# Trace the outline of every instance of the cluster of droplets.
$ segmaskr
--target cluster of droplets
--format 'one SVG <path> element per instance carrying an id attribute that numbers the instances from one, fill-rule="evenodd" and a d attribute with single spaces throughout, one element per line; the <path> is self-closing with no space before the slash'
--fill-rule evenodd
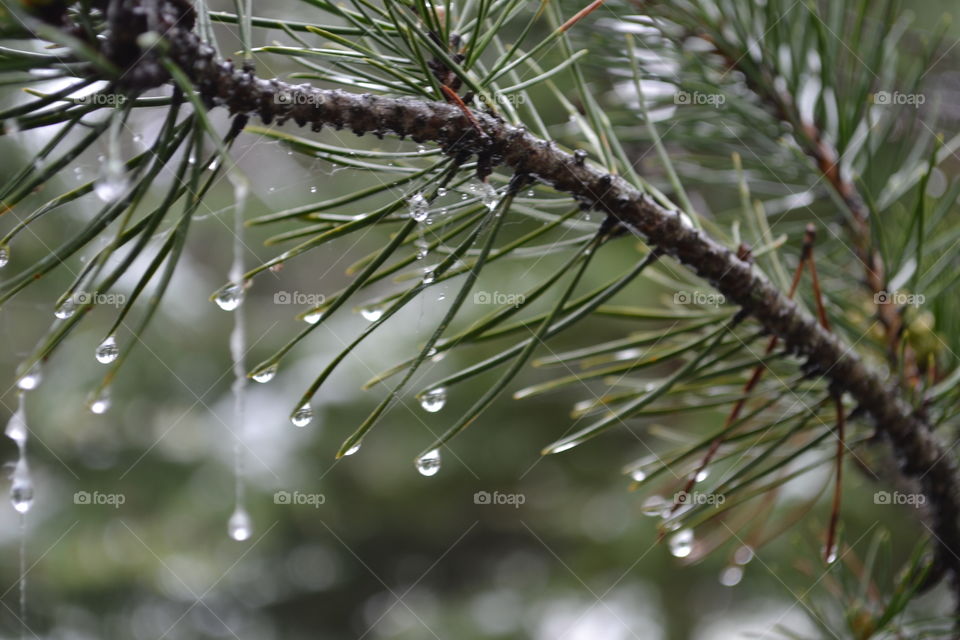
<path id="1" fill-rule="evenodd" d="M 33 505 L 34 492 L 33 485 L 26 457 L 26 447 L 28 435 L 24 402 L 24 393 L 22 389 L 18 396 L 18 406 L 5 428 L 5 435 L 15 442 L 18 448 L 18 457 L 11 476 L 10 500 L 15 510 L 21 514 L 26 514 Z"/>
<path id="2" fill-rule="evenodd" d="M 426 221 L 429 214 L 429 203 L 426 197 L 421 193 L 416 193 L 408 200 L 409 208 L 409 214 L 412 219 L 417 222 L 422 222 Z"/>

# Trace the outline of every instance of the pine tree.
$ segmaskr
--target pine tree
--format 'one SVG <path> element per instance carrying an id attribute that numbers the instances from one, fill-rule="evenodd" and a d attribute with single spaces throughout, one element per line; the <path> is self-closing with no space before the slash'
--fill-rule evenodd
<path id="1" fill-rule="evenodd" d="M 210 297 L 237 317 L 232 342 L 239 416 L 246 378 L 266 383 L 330 320 L 360 305 L 368 323 L 300 389 L 289 419 L 304 427 L 334 372 L 387 323 L 408 357 L 365 382 L 381 399 L 338 448 L 337 458 L 353 453 L 410 393 L 430 412 L 467 381 L 485 380 L 481 392 L 416 456 L 420 472 L 432 476 L 450 442 L 511 390 L 520 402 L 559 390 L 578 396 L 567 430 L 542 452 L 556 455 L 630 425 L 695 411 L 703 427 L 625 468 L 644 512 L 658 517 L 660 533 L 676 556 L 693 561 L 732 545 L 753 553 L 806 515 L 776 507 L 785 485 L 821 468 L 834 474 L 816 563 L 842 567 L 832 611 L 810 608 L 825 637 L 951 637 L 954 617 L 947 607 L 930 623 L 908 605 L 935 585 L 960 599 L 960 502 L 954 441 L 960 324 L 955 293 L 960 182 L 950 176 L 960 136 L 941 134 L 957 121 L 941 98 L 936 70 L 957 58 L 943 34 L 913 31 L 897 1 L 687 0 L 656 2 L 529 3 L 518 0 L 309 2 L 309 23 L 255 15 L 250 1 L 228 14 L 188 0 L 49 0 L 5 7 L 2 50 L 3 134 L 15 142 L 25 131 L 47 131 L 46 143 L 22 166 L 7 167 L 2 189 L 0 305 L 72 263 L 76 277 L 55 303 L 56 320 L 16 373 L 24 392 L 35 386 L 34 377 L 124 278 L 136 282 L 113 315 L 96 356 L 110 368 L 90 400 L 105 409 L 109 390 L 163 303 L 208 199 L 228 181 L 235 226 L 225 225 L 236 257 L 227 282 Z M 323 253 L 345 251 L 370 235 L 376 248 L 348 266 L 349 284 L 301 309 L 306 324 L 265 360 L 246 368 L 242 303 L 265 276 Z M 876 480 L 879 502 L 905 496 L 925 504 L 921 522 L 930 534 L 877 594 L 872 554 L 853 570 L 843 532 L 842 487 L 852 473 Z M 284 211 L 258 212 L 234 147 L 245 136 L 275 142 L 302 156 L 364 176 L 364 184 L 344 195 L 317 194 Z M 81 225 L 50 240 L 45 257 L 18 260 L 18 247 L 43 221 L 81 203 L 90 213 Z M 398 320 L 412 303 L 443 290 L 443 311 L 421 344 Z M 58 178 L 76 159 L 105 143 L 100 174 L 67 189 Z M 141 112 L 150 113 L 156 129 L 135 154 L 124 153 L 122 138 Z M 267 231 L 271 257 L 249 268 L 245 235 Z M 473 363 L 425 383 L 423 372 L 451 352 Z M 611 317 L 632 328 L 616 339 L 590 340 L 591 328 Z M 514 272 L 525 289 L 505 297 L 488 278 Z M 520 390 L 515 382 L 532 364 L 558 373 Z M 251 535 L 239 483 L 233 537 Z M 526 287 L 528 267 L 544 259 L 557 266 L 542 280 Z M 378 150 L 371 138 L 411 141 L 399 151 Z M 227 31 L 240 37 L 239 62 L 226 51 Z M 734 584 L 743 572 L 737 560 L 721 579 Z M 272 78 L 271 65 L 292 65 L 297 71 Z M 577 346 L 554 350 L 558 334 Z M 649 290 L 661 291 L 659 300 L 636 299 Z M 881 471 L 883 451 L 897 464 Z"/>

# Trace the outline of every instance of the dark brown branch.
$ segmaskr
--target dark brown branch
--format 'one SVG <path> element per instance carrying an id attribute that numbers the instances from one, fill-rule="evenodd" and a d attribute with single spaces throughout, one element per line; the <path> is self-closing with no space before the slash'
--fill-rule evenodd
<path id="1" fill-rule="evenodd" d="M 111 37 L 105 50 L 125 73 L 125 83 L 136 90 L 155 87 L 170 81 L 159 60 L 160 51 L 140 51 L 136 37 L 150 29 L 165 35 L 167 56 L 185 71 L 208 104 L 224 106 L 234 114 L 257 115 L 266 123 L 293 120 L 300 126 L 346 128 L 358 134 L 394 135 L 437 144 L 447 153 L 477 153 L 483 166 L 503 164 L 577 198 L 585 205 L 606 212 L 610 218 L 645 238 L 650 245 L 687 266 L 780 339 L 791 353 L 807 360 L 806 370 L 829 378 L 832 393 L 848 392 L 892 445 L 904 475 L 918 481 L 930 505 L 931 528 L 938 541 L 938 570 L 948 569 L 955 579 L 960 575 L 960 530 L 958 526 L 957 470 L 952 458 L 921 418 L 912 411 L 895 384 L 865 364 L 851 348 L 796 305 L 751 264 L 703 232 L 684 222 L 679 212 L 668 210 L 621 178 L 584 162 L 583 153 L 569 154 L 519 128 L 477 111 L 473 117 L 482 131 L 455 104 L 320 89 L 254 77 L 253 72 L 220 59 L 194 34 L 192 8 L 182 0 L 154 2 L 114 2 L 110 4 Z"/>

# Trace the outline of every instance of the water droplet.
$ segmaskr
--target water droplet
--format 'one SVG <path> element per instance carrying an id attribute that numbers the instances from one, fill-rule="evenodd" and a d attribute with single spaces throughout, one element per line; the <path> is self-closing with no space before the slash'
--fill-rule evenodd
<path id="1" fill-rule="evenodd" d="M 693 530 L 688 528 L 679 531 L 672 535 L 668 542 L 670 552 L 674 557 L 681 558 L 687 557 L 692 553 L 694 544 L 694 535 Z"/>
<path id="2" fill-rule="evenodd" d="M 719 580 L 723 586 L 732 587 L 740 583 L 743 577 L 743 569 L 738 566 L 729 566 L 722 570 Z"/>
<path id="3" fill-rule="evenodd" d="M 441 302 L 444 301 L 446 297 L 445 293 L 441 292 L 438 296 L 436 300 Z"/>
<path id="4" fill-rule="evenodd" d="M 4 432 L 6 436 L 13 440 L 19 445 L 25 444 L 27 438 L 28 432 L 24 414 L 21 406 L 11 417 L 7 424 Z"/>
<path id="5" fill-rule="evenodd" d="M 89 405 L 91 412 L 95 414 L 103 414 L 110 408 L 111 404 L 110 396 L 108 390 L 104 389 L 100 394 L 93 398 Z"/>
<path id="6" fill-rule="evenodd" d="M 312 325 L 318 323 L 323 316 L 323 312 L 319 310 L 309 312 L 303 316 L 303 320 L 307 323 Z"/>
<path id="7" fill-rule="evenodd" d="M 643 482 L 646 478 L 646 474 L 643 470 L 639 469 L 634 469 L 636 470 L 631 471 L 630 476 L 635 482 Z"/>
<path id="8" fill-rule="evenodd" d="M 207 168 L 211 171 L 214 171 L 218 169 L 220 165 L 220 158 L 221 157 L 217 156 L 210 162 Z"/>
<path id="9" fill-rule="evenodd" d="M 20 377 L 17 383 L 18 387 L 23 390 L 31 390 L 36 388 L 40 383 L 42 379 L 42 375 L 40 370 L 39 363 L 33 366 L 27 373 Z"/>
<path id="10" fill-rule="evenodd" d="M 11 501 L 15 510 L 23 515 L 28 512 L 32 506 L 33 502 L 33 485 L 29 478 L 20 480 L 14 479 L 10 492 Z"/>
<path id="11" fill-rule="evenodd" d="M 372 306 L 361 309 L 361 314 L 363 318 L 370 322 L 374 322 L 380 319 L 383 315 L 384 311 L 382 307 L 378 306 Z"/>
<path id="12" fill-rule="evenodd" d="M 361 443 L 357 442 L 343 453 L 346 456 L 350 456 L 354 454 L 361 449 Z"/>
<path id="13" fill-rule="evenodd" d="M 417 260 L 421 260 L 425 259 L 428 255 L 428 250 L 426 247 L 422 247 L 418 250 L 417 255 Z"/>
<path id="14" fill-rule="evenodd" d="M 306 403 L 299 408 L 292 414 L 291 419 L 292 424 L 297 427 L 305 427 L 310 423 L 313 417 L 313 412 L 309 403 Z"/>
<path id="15" fill-rule="evenodd" d="M 708 478 L 710 473 L 709 469 L 705 468 L 697 472 L 696 479 L 697 482 L 703 482 Z"/>
<path id="16" fill-rule="evenodd" d="M 0 245 L 0 268 L 4 267 L 9 263 L 10 255 L 10 248 L 4 245 Z"/>
<path id="17" fill-rule="evenodd" d="M 243 541 L 249 539 L 252 534 L 252 520 L 249 514 L 243 507 L 237 506 L 228 521 L 227 527 L 229 536 L 236 541 Z"/>
<path id="18" fill-rule="evenodd" d="M 417 152 L 420 154 L 422 154 L 426 152 L 427 150 L 425 146 L 423 145 L 418 145 L 417 148 Z"/>
<path id="19" fill-rule="evenodd" d="M 233 311 L 243 302 L 243 289 L 241 285 L 231 283 L 220 289 L 216 294 L 214 299 L 217 305 L 224 311 Z"/>
<path id="20" fill-rule="evenodd" d="M 500 199 L 498 191 L 490 183 L 477 181 L 472 187 L 472 191 L 478 194 L 482 203 L 491 211 L 495 209 Z"/>
<path id="21" fill-rule="evenodd" d="M 440 387 L 426 391 L 421 395 L 420 400 L 421 407 L 426 411 L 431 413 L 435 413 L 439 411 L 444 407 L 446 400 L 446 391 L 444 387 Z"/>
<path id="22" fill-rule="evenodd" d="M 739 565 L 744 565 L 750 562 L 754 556 L 754 550 L 749 546 L 745 545 L 738 548 L 734 554 L 734 562 Z"/>
<path id="23" fill-rule="evenodd" d="M 119 348 L 113 335 L 109 335 L 97 348 L 95 354 L 97 361 L 103 364 L 108 364 L 114 362 L 119 355 Z"/>
<path id="24" fill-rule="evenodd" d="M 67 299 L 54 310 L 55 317 L 59 319 L 67 319 L 74 315 L 76 308 L 76 304 L 72 297 Z"/>
<path id="25" fill-rule="evenodd" d="M 651 495 L 643 503 L 641 507 L 641 514 L 652 517 L 660 517 L 670 511 L 670 505 L 662 496 L 656 495 Z"/>
<path id="26" fill-rule="evenodd" d="M 531 189 L 527 191 L 526 195 L 529 197 L 533 197 L 535 194 L 534 190 L 532 189 Z"/>
<path id="27" fill-rule="evenodd" d="M 436 275 L 433 269 L 426 269 L 422 281 L 424 285 L 429 285 L 433 283 L 436 279 Z"/>
<path id="28" fill-rule="evenodd" d="M 117 201 L 128 189 L 129 183 L 122 164 L 117 161 L 108 161 L 103 165 L 104 168 L 100 175 L 94 183 L 94 190 L 96 194 L 103 202 L 108 203 Z"/>
<path id="29" fill-rule="evenodd" d="M 446 195 L 449 191 L 444 187 L 439 187 L 437 191 L 437 193 L 438 197 L 442 197 Z"/>
<path id="30" fill-rule="evenodd" d="M 317 187 L 315 186 L 311 186 L 309 189 L 310 193 L 316 193 L 317 191 Z"/>
<path id="31" fill-rule="evenodd" d="M 410 208 L 409 213 L 411 218 L 417 222 L 422 222 L 426 220 L 429 212 L 429 204 L 426 198 L 420 193 L 415 193 L 408 201 Z"/>
<path id="32" fill-rule="evenodd" d="M 429 477 L 435 475 L 439 471 L 441 464 L 441 455 L 439 449 L 434 449 L 416 459 L 416 466 L 417 470 L 421 475 Z"/>
<path id="33" fill-rule="evenodd" d="M 826 556 L 825 561 L 828 564 L 833 564 L 838 558 L 837 545 L 835 544 Z M 823 550 L 826 552 L 826 549 Z"/>
<path id="34" fill-rule="evenodd" d="M 271 381 L 275 376 L 277 372 L 278 366 L 276 363 L 256 372 L 252 375 L 253 380 L 259 383 L 266 383 Z"/>

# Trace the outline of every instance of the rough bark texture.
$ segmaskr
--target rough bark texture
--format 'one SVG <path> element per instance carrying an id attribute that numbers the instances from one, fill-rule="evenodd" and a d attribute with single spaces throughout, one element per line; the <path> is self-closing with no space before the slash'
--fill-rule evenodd
<path id="1" fill-rule="evenodd" d="M 110 35 L 101 48 L 124 71 L 123 85 L 135 91 L 171 82 L 159 61 L 162 50 L 192 79 L 207 104 L 224 106 L 233 113 L 258 116 L 266 123 L 292 120 L 301 126 L 346 128 L 358 134 L 393 135 L 439 144 L 447 153 L 475 153 L 483 166 L 503 164 L 579 199 L 586 205 L 602 211 L 648 240 L 649 244 L 690 268 L 780 339 L 796 355 L 806 359 L 808 372 L 828 377 L 834 391 L 848 392 L 892 445 L 905 475 L 920 483 L 929 505 L 931 528 L 938 541 L 937 576 L 944 568 L 952 574 L 955 588 L 960 570 L 960 506 L 956 492 L 958 473 L 951 454 L 904 400 L 898 387 L 863 362 L 847 343 L 825 330 L 747 262 L 709 236 L 683 222 L 678 212 L 667 210 L 623 180 L 585 162 L 584 153 L 566 153 L 554 145 L 482 112 L 473 112 L 474 122 L 453 104 L 328 90 L 256 78 L 252 71 L 221 59 L 193 32 L 193 12 L 186 0 L 109 3 Z M 165 46 L 142 51 L 136 37 L 148 31 L 164 34 Z"/>

